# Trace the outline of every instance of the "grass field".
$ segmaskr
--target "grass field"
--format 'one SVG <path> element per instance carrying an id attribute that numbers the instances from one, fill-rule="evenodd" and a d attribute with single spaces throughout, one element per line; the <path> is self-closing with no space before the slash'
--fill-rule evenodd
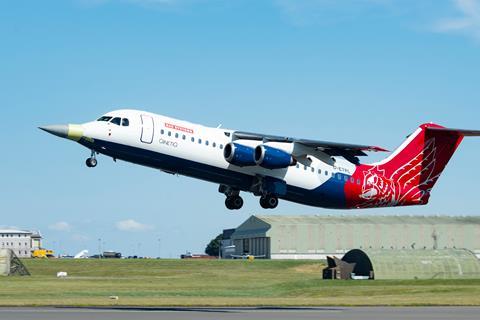
<path id="1" fill-rule="evenodd" d="M 257 260 L 252 262 L 237 260 L 204 261 L 184 260 L 29 260 L 23 261 L 33 275 L 29 277 L 0 277 L 0 306 L 38 306 L 42 305 L 57 306 L 79 306 L 92 305 L 101 306 L 118 305 L 141 306 L 258 306 L 273 305 L 280 306 L 361 305 L 480 305 L 480 280 L 345 281 L 321 280 L 322 263 L 310 261 L 279 261 Z M 57 271 L 66 271 L 70 276 L 65 279 L 56 279 Z M 110 300 L 109 296 L 118 296 L 119 300 Z"/>

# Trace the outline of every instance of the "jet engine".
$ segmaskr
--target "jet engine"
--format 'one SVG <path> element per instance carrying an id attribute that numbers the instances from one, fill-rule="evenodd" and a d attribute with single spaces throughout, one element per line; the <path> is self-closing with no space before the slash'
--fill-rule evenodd
<path id="1" fill-rule="evenodd" d="M 251 147 L 236 143 L 231 142 L 225 145 L 224 152 L 224 157 L 226 161 L 230 163 L 241 167 L 248 166 L 255 166 L 256 164 L 254 160 L 254 149 Z"/>
<path id="2" fill-rule="evenodd" d="M 292 156 L 291 154 L 285 151 L 265 145 L 260 145 L 255 148 L 254 159 L 256 164 L 262 167 L 270 169 L 276 169 L 285 168 L 292 165 L 296 164 L 296 160 Z"/>

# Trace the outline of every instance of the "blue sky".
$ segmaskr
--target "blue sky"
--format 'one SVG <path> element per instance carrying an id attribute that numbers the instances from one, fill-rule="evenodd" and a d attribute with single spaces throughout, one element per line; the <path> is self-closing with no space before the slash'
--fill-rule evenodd
<path id="1" fill-rule="evenodd" d="M 275 211 L 262 211 L 253 195 L 245 195 L 245 208 L 233 214 L 224 208 L 224 198 L 213 184 L 163 174 L 157 171 L 100 157 L 98 168 L 91 170 L 83 165 L 89 151 L 72 142 L 55 138 L 38 130 L 37 125 L 86 122 L 118 107 L 133 107 L 208 125 L 308 138 L 379 145 L 392 150 L 421 123 L 431 121 L 453 127 L 480 129 L 480 0 L 415 0 L 270 0 L 260 1 L 184 0 L 100 0 L 24 1 L 0 1 L 0 102 L 2 113 L 2 150 L 0 196 L 1 225 L 40 229 L 46 238 L 46 245 L 64 253 L 75 253 L 84 248 L 95 254 L 99 246 L 129 254 L 174 257 L 187 250 L 201 253 L 207 242 L 224 228 L 234 227 L 253 214 L 478 214 L 477 187 L 480 176 L 476 163 L 480 155 L 480 139 L 468 139 L 464 141 L 439 181 L 428 206 L 358 211 L 333 211 L 282 202 Z"/>

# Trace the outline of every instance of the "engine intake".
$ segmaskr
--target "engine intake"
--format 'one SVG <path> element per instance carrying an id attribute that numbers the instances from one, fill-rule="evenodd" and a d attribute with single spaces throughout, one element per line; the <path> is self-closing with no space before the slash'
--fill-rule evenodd
<path id="1" fill-rule="evenodd" d="M 262 167 L 270 169 L 276 169 L 285 168 L 292 165 L 296 164 L 296 160 L 289 153 L 279 149 L 264 145 L 260 145 L 255 148 L 254 160 L 256 164 Z"/>
<path id="2" fill-rule="evenodd" d="M 256 164 L 254 160 L 254 148 L 250 147 L 236 143 L 229 142 L 224 149 L 224 157 L 226 161 L 230 163 L 241 167 L 248 166 L 255 166 Z"/>

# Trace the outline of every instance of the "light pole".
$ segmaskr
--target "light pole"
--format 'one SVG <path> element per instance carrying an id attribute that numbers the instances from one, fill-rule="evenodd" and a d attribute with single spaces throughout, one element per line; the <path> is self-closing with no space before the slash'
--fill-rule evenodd
<path id="1" fill-rule="evenodd" d="M 161 240 L 162 239 L 158 238 L 158 258 L 160 258 L 161 254 Z"/>
<path id="2" fill-rule="evenodd" d="M 100 237 L 98 240 L 98 245 L 99 259 L 101 258 L 102 254 L 101 248 L 102 240 Z"/>

